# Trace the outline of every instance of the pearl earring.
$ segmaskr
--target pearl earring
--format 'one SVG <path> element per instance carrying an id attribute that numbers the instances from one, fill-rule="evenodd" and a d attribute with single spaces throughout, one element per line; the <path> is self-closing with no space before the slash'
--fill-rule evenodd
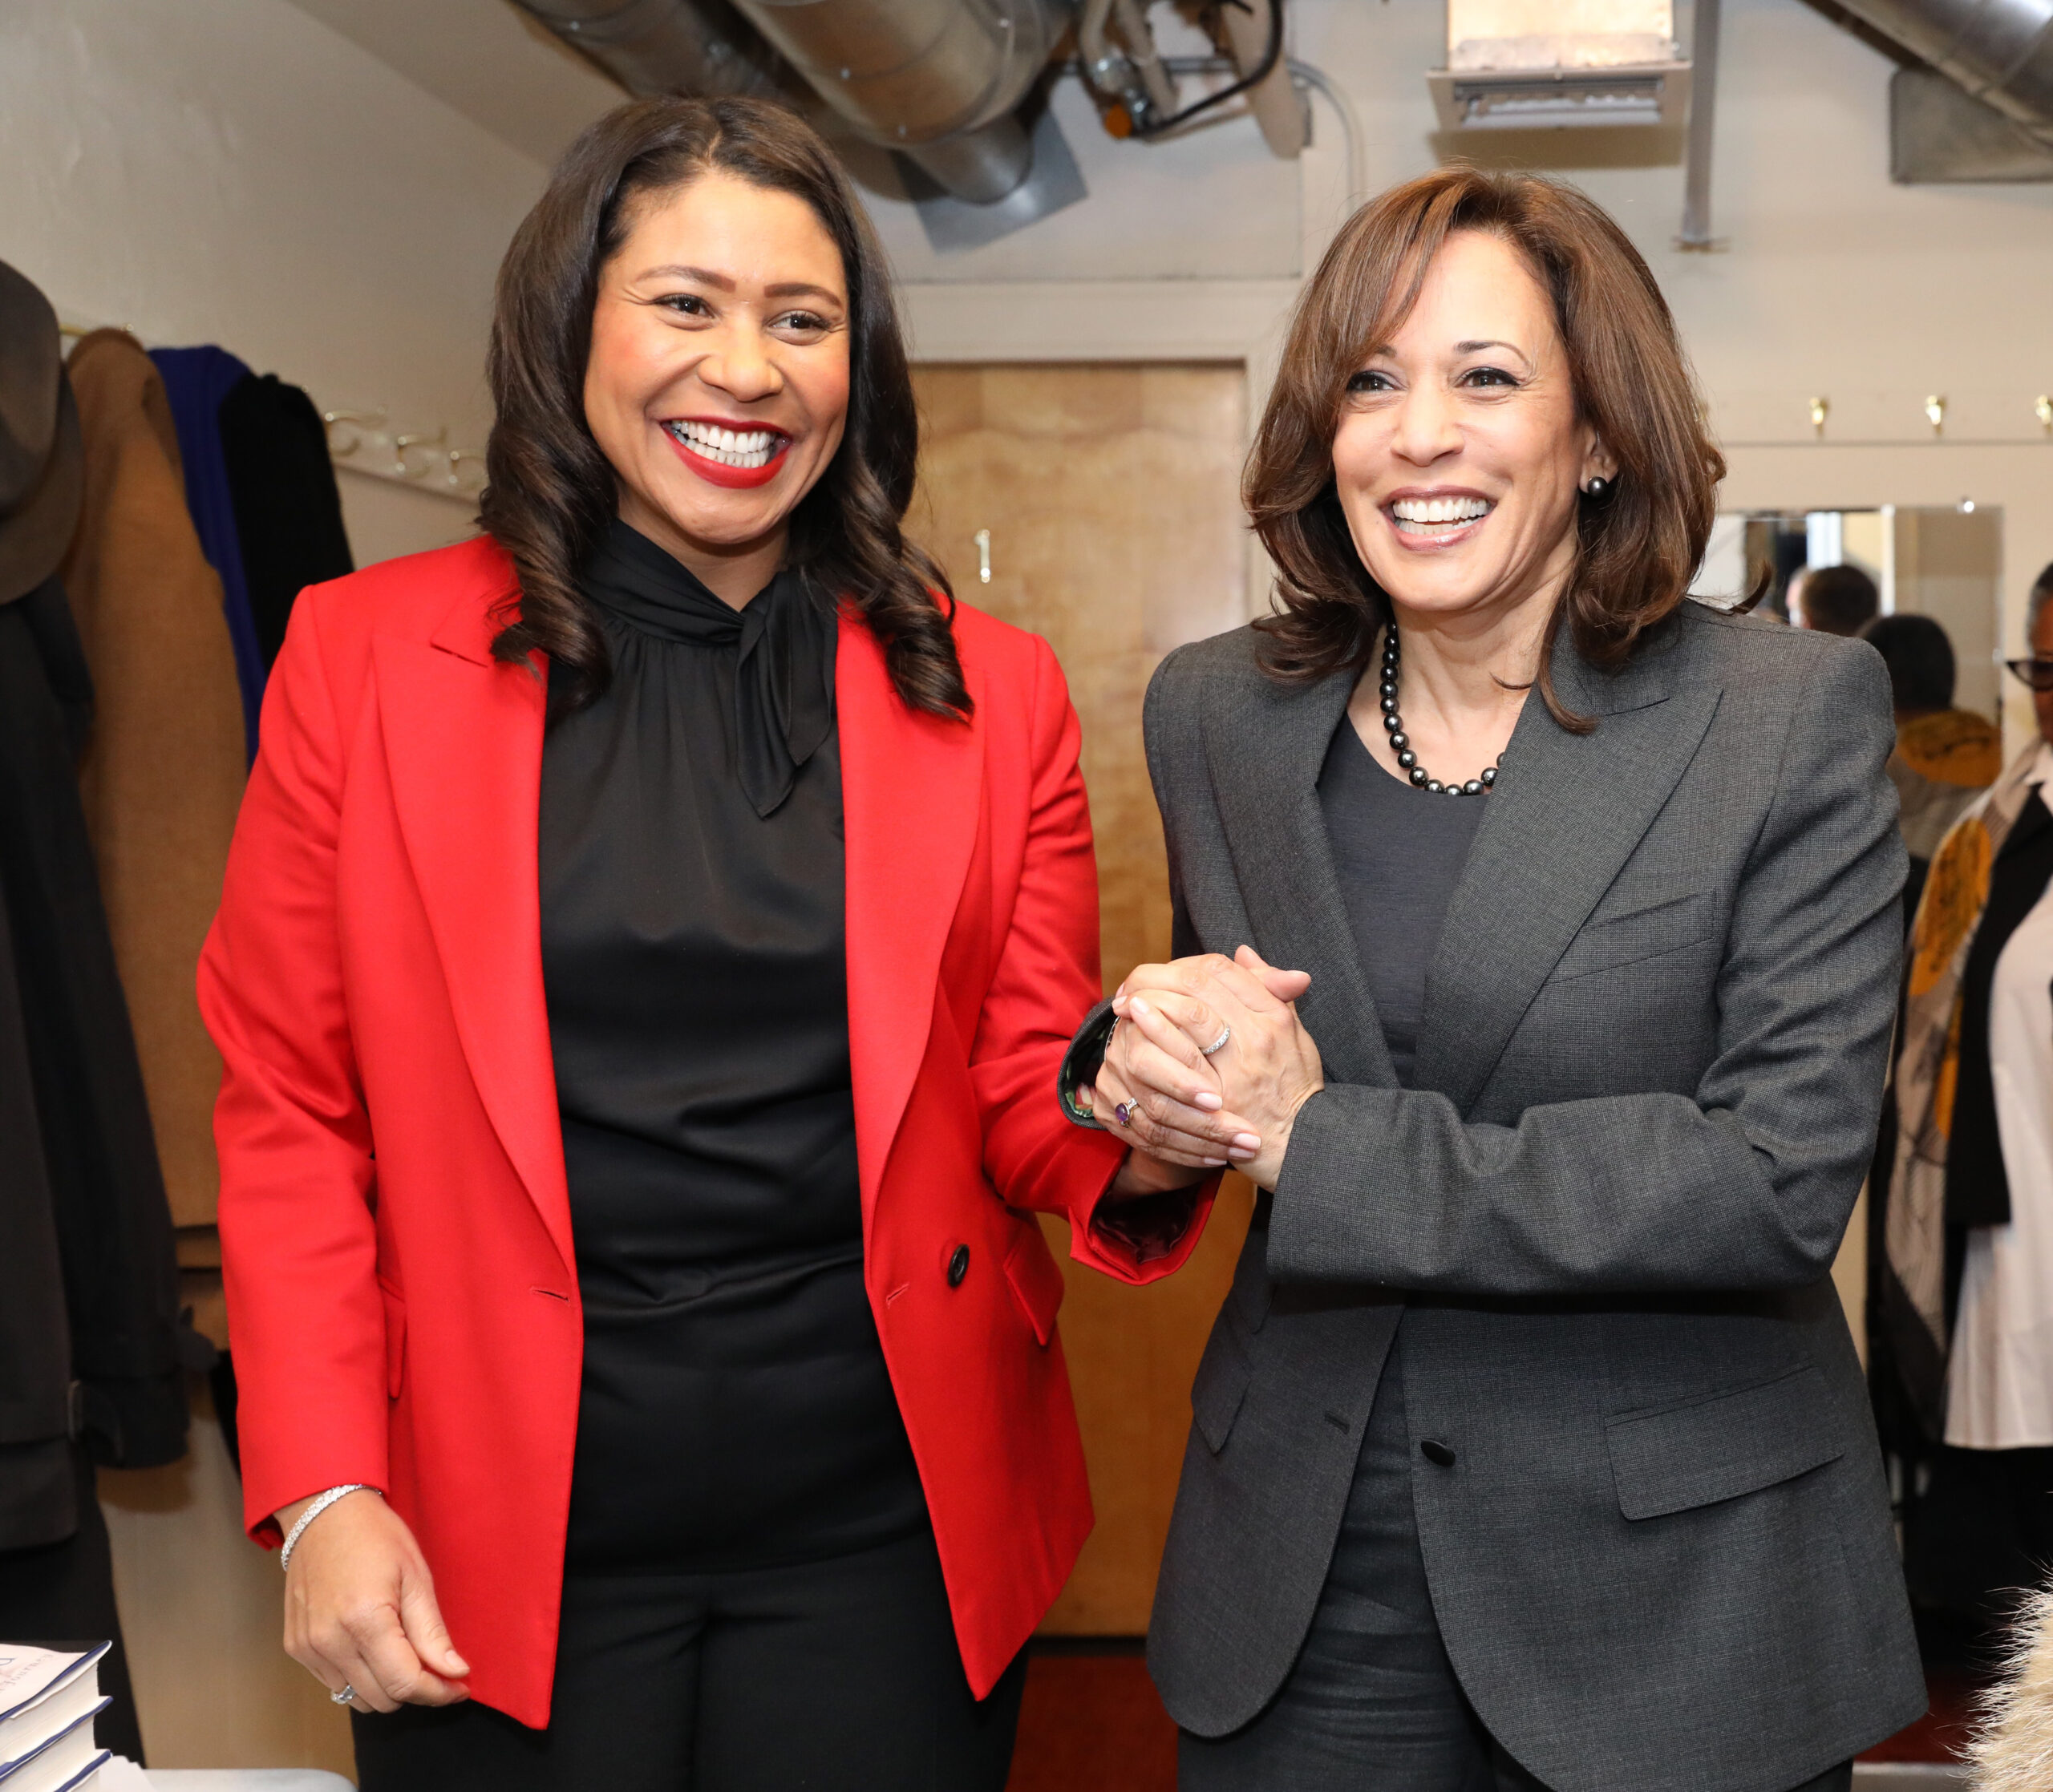
<path id="1" fill-rule="evenodd" d="M 1610 482 L 1603 476 L 1593 476 L 1585 488 L 1585 496 L 1593 500 L 1600 500 L 1605 496 L 1610 489 Z"/>

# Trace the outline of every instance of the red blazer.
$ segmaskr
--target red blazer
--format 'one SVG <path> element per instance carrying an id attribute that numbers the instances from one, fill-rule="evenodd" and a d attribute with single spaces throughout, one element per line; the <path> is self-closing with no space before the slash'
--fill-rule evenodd
<path id="1" fill-rule="evenodd" d="M 491 609 L 514 585 L 505 556 L 485 540 L 374 567 L 303 595 L 265 699 L 261 741 L 200 973 L 200 1004 L 227 1067 L 217 1116 L 223 1240 L 249 1527 L 274 1542 L 276 1509 L 331 1484 L 378 1486 L 418 1535 L 476 1697 L 532 1726 L 548 1721 L 581 1377 L 582 1322 L 545 1001 L 538 920 L 537 823 L 545 686 L 536 669 L 492 660 Z M 929 1503 L 968 1678 L 982 1696 L 1020 1648 L 1061 1588 L 1092 1523 L 1085 1472 L 1055 1320 L 1063 1283 L 1031 1210 L 1067 1215 L 1078 1258 L 1131 1283 L 1174 1270 L 1200 1231 L 1146 1267 L 1090 1224 L 1123 1147 L 1062 1119 L 1055 1078 L 1069 1034 L 1099 993 L 1095 868 L 1074 710 L 1046 643 L 964 607 L 954 629 L 975 714 L 968 725 L 910 710 L 896 696 L 868 628 L 844 613 L 836 675 L 845 815 L 848 993 L 868 1292 Z M 949 1260 L 966 1244 L 967 1273 L 951 1288 Z"/>

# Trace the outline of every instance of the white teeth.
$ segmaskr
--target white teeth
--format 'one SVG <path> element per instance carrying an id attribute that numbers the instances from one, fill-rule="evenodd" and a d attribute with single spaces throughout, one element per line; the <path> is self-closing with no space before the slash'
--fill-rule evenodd
<path id="1" fill-rule="evenodd" d="M 1462 525 L 1477 520 L 1488 514 L 1492 507 L 1488 500 L 1471 496 L 1400 500 L 1390 505 L 1392 516 L 1398 522 L 1407 524 L 1434 526 Z"/>
<path id="2" fill-rule="evenodd" d="M 701 455 L 741 469 L 755 470 L 767 465 L 784 439 L 779 432 L 766 430 L 733 431 L 721 426 L 674 420 L 662 426 L 678 440 Z"/>

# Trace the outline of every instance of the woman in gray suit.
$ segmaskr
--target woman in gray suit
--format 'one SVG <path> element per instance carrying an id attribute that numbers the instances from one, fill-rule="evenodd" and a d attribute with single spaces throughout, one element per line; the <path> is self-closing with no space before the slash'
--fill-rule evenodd
<path id="1" fill-rule="evenodd" d="M 1150 1633 L 1150 1662 L 1182 1738 L 1185 1789 L 1768 1792 L 1846 1787 L 1851 1757 L 1917 1715 L 1925 1701 L 1859 1363 L 1828 1273 L 1873 1146 L 1901 938 L 1889 682 L 1872 649 L 1685 602 L 1723 472 L 1656 282 L 1617 225 L 1581 195 L 1540 180 L 1449 168 L 1385 194 L 1346 226 L 1304 297 L 1248 471 L 1249 509 L 1281 575 L 1279 614 L 1170 656 L 1148 693 L 1147 745 L 1171 855 L 1178 960 L 1128 977 L 1101 1070 L 1071 1074 L 1071 1099 L 1172 1163 L 1242 1167 L 1264 1192 L 1193 1390 L 1195 1418 Z"/>

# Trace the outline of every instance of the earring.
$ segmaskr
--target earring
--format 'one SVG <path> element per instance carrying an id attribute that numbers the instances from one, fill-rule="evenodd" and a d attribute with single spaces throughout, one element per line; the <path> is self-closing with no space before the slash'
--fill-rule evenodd
<path id="1" fill-rule="evenodd" d="M 1584 488 L 1585 495 L 1592 500 L 1600 500 L 1606 495 L 1610 488 L 1610 481 L 1602 476 L 1593 476 Z"/>

